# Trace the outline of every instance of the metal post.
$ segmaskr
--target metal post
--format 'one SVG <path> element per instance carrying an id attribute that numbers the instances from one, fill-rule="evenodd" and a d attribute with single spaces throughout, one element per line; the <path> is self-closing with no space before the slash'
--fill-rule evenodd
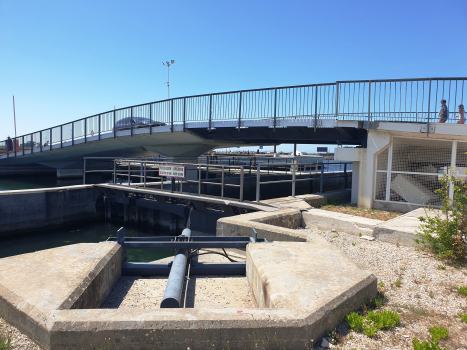
<path id="1" fill-rule="evenodd" d="M 74 146 L 74 122 L 72 122 L 71 134 L 72 142 L 72 146 Z"/>
<path id="2" fill-rule="evenodd" d="M 198 164 L 198 195 L 201 195 L 201 166 L 202 165 Z"/>
<path id="3" fill-rule="evenodd" d="M 129 160 L 128 165 L 128 186 L 130 186 L 131 177 L 130 173 L 131 163 Z"/>
<path id="4" fill-rule="evenodd" d="M 114 159 L 114 168 L 113 179 L 113 183 L 116 184 L 116 159 Z"/>
<path id="5" fill-rule="evenodd" d="M 210 102 L 209 111 L 209 127 L 208 131 L 210 132 L 212 127 L 212 93 L 210 96 L 210 100 L 209 104 Z"/>
<path id="6" fill-rule="evenodd" d="M 174 121 L 173 106 L 173 102 L 174 102 L 172 98 L 171 103 L 171 133 L 175 132 L 174 131 Z"/>
<path id="7" fill-rule="evenodd" d="M 87 141 L 87 118 L 85 118 L 84 121 L 84 143 L 88 142 Z"/>
<path id="8" fill-rule="evenodd" d="M 225 173 L 224 175 L 225 170 L 224 165 L 222 165 L 222 169 L 221 182 L 221 197 L 223 200 L 224 194 L 224 183 L 225 175 L 224 177 Z"/>
<path id="9" fill-rule="evenodd" d="M 292 163 L 292 198 L 295 198 L 295 193 L 296 187 L 295 189 L 296 183 L 296 163 Z"/>
<path id="10" fill-rule="evenodd" d="M 40 147 L 40 152 L 42 152 L 42 131 L 38 132 L 40 133 L 40 139 L 39 137 Z M 15 141 L 16 143 L 16 140 Z"/>
<path id="11" fill-rule="evenodd" d="M 141 162 L 140 165 L 140 183 L 143 183 L 144 181 L 144 175 L 143 162 Z"/>
<path id="12" fill-rule="evenodd" d="M 34 145 L 33 140 L 33 134 L 31 134 L 31 141 L 30 139 L 31 143 L 31 155 L 33 152 Z"/>
<path id="13" fill-rule="evenodd" d="M 315 89 L 315 110 L 314 127 L 314 132 L 316 132 L 317 126 L 317 99 L 318 87 L 316 84 Z"/>
<path id="14" fill-rule="evenodd" d="M 321 165 L 320 183 L 320 193 L 323 193 L 323 188 L 324 172 L 324 162 L 322 162 Z"/>
<path id="15" fill-rule="evenodd" d="M 25 149 L 24 140 L 24 136 L 22 136 L 22 153 L 23 157 L 25 153 L 24 147 Z"/>
<path id="16" fill-rule="evenodd" d="M 131 138 L 133 135 L 133 107 L 131 107 L 130 110 L 130 122 Z"/>
<path id="17" fill-rule="evenodd" d="M 273 130 L 276 131 L 277 119 L 277 89 L 275 89 L 274 102 L 274 121 Z"/>
<path id="18" fill-rule="evenodd" d="M 241 117 L 242 101 L 242 92 L 240 92 L 239 105 L 239 109 L 238 126 L 238 132 L 240 132 L 241 126 Z"/>
<path id="19" fill-rule="evenodd" d="M 186 98 L 184 98 L 183 101 L 183 132 L 185 132 L 186 122 Z"/>
<path id="20" fill-rule="evenodd" d="M 116 121 L 116 112 L 114 108 L 113 115 L 113 135 L 115 139 L 116 137 L 116 127 L 115 129 Z"/>
<path id="21" fill-rule="evenodd" d="M 60 148 L 63 148 L 63 125 L 60 125 Z"/>
<path id="22" fill-rule="evenodd" d="M 368 123 L 367 130 L 370 130 L 371 111 L 371 81 L 369 81 L 368 98 Z"/>
<path id="23" fill-rule="evenodd" d="M 338 108 L 339 102 L 338 104 L 339 100 L 339 84 L 340 83 L 336 82 L 336 98 L 335 102 L 336 106 L 334 107 L 336 107 L 335 112 L 335 118 L 337 121 L 338 117 Z"/>
<path id="24" fill-rule="evenodd" d="M 101 116 L 99 113 L 98 122 L 98 139 L 100 142 L 101 136 Z"/>
<path id="25" fill-rule="evenodd" d="M 146 164 L 148 163 L 144 162 L 144 189 L 146 186 L 146 181 L 147 173 L 147 169 Z"/>
<path id="26" fill-rule="evenodd" d="M 260 200 L 260 166 L 261 165 L 257 164 L 256 188 L 256 202 L 259 202 Z"/>
<path id="27" fill-rule="evenodd" d="M 243 195 L 244 179 L 244 168 L 245 167 L 241 166 L 240 175 L 240 196 L 239 201 L 242 202 L 243 202 Z"/>
<path id="28" fill-rule="evenodd" d="M 152 104 L 149 104 L 149 108 L 150 122 L 152 125 Z M 152 135 L 152 126 L 150 126 L 149 130 L 149 134 Z"/>
<path id="29" fill-rule="evenodd" d="M 84 158 L 84 164 L 83 179 L 83 185 L 87 184 L 86 183 L 86 158 Z"/>
<path id="30" fill-rule="evenodd" d="M 50 145 L 49 150 L 52 150 L 52 128 L 49 129 L 49 133 Z"/>
<path id="31" fill-rule="evenodd" d="M 427 128 L 427 137 L 429 136 L 430 120 L 430 112 L 431 94 L 431 77 L 430 79 L 429 84 L 429 88 L 428 105 L 428 111 Z"/>

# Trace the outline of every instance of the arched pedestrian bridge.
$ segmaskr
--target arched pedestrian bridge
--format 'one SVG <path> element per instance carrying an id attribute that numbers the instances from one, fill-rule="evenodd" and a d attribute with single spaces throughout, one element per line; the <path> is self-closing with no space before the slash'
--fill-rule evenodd
<path id="1" fill-rule="evenodd" d="M 429 123 L 438 122 L 439 99 L 447 99 L 450 112 L 448 123 L 455 123 L 456 106 L 464 101 L 464 84 L 467 78 L 425 78 L 421 79 L 363 80 L 248 90 L 175 98 L 108 111 L 18 137 L 13 142 L 13 150 L 7 155 L 6 141 L 0 142 L 0 165 L 13 165 L 39 163 L 58 168 L 71 162 L 81 161 L 84 156 L 140 157 L 157 154 L 173 157 L 196 157 L 214 148 L 253 145 L 270 145 L 286 143 L 315 144 L 358 145 L 366 148 L 368 131 L 379 127 L 380 123 L 399 122 L 425 124 L 424 132 L 430 133 Z"/>

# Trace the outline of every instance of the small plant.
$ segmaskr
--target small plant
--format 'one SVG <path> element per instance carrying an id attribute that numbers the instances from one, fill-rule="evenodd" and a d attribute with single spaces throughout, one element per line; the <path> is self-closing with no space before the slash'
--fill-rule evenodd
<path id="1" fill-rule="evenodd" d="M 364 334 L 371 338 L 375 336 L 376 335 L 378 330 L 375 326 L 367 325 L 364 330 Z"/>
<path id="2" fill-rule="evenodd" d="M 400 323 L 400 315 L 389 310 L 384 310 L 379 313 L 377 313 L 374 311 L 369 312 L 367 316 L 367 319 L 371 320 L 378 329 L 389 329 L 394 327 Z"/>
<path id="3" fill-rule="evenodd" d="M 434 341 L 429 341 L 431 342 L 425 341 L 424 340 L 421 344 L 420 341 L 416 338 L 414 338 L 412 342 L 413 346 L 414 346 L 414 350 L 449 350 L 447 349 L 443 349 L 439 347 L 438 342 Z"/>
<path id="4" fill-rule="evenodd" d="M 378 284 L 378 285 L 380 288 L 384 288 L 384 282 L 382 281 L 381 280 Z"/>
<path id="5" fill-rule="evenodd" d="M 446 328 L 442 327 L 433 327 L 429 329 L 429 332 L 432 336 L 432 341 L 438 341 L 439 339 L 443 339 L 449 336 L 449 332 Z"/>
<path id="6" fill-rule="evenodd" d="M 397 287 L 401 287 L 402 283 L 403 282 L 399 279 L 397 279 L 394 283 L 395 286 Z"/>
<path id="7" fill-rule="evenodd" d="M 360 315 L 357 313 L 353 312 L 347 316 L 347 321 L 351 329 L 362 332 L 369 337 L 374 337 L 377 333 L 378 330 L 383 330 L 392 328 L 396 326 L 400 323 L 400 315 L 396 313 L 389 310 L 384 310 L 380 312 L 371 311 L 365 316 Z"/>
<path id="8" fill-rule="evenodd" d="M 466 234 L 467 222 L 467 183 L 457 176 L 451 175 L 453 170 L 448 170 L 449 174 L 444 174 L 440 181 L 440 188 L 435 191 L 442 203 L 440 212 L 433 216 L 426 215 L 418 218 L 421 222 L 420 229 L 417 233 L 420 238 L 415 239 L 415 242 L 421 244 L 435 253 L 438 258 L 460 262 L 464 260 L 467 252 L 467 238 Z M 449 195 L 451 184 L 452 188 L 453 198 L 451 199 Z M 433 208 L 427 208 L 430 212 Z"/>
<path id="9" fill-rule="evenodd" d="M 431 291 L 429 294 L 429 297 L 433 299 L 434 297 L 434 295 Z"/>
<path id="10" fill-rule="evenodd" d="M 467 286 L 462 286 L 458 287 L 455 287 L 455 288 L 459 294 L 464 295 L 462 296 L 467 296 Z"/>
<path id="11" fill-rule="evenodd" d="M 360 231 L 359 233 L 359 237 L 362 237 L 362 233 Z"/>
<path id="12" fill-rule="evenodd" d="M 354 242 L 352 242 L 352 246 L 356 246 L 356 243 Z"/>
<path id="13" fill-rule="evenodd" d="M 352 313 L 348 315 L 346 319 L 351 329 L 355 330 L 356 331 L 363 331 L 364 327 L 364 323 L 365 317 L 358 314 L 359 313 L 353 312 Z"/>
<path id="14" fill-rule="evenodd" d="M 438 267 L 437 265 L 438 269 L 442 270 L 446 270 L 446 266 L 442 265 L 438 265 Z"/>
<path id="15" fill-rule="evenodd" d="M 405 271 L 406 270 L 406 266 L 404 265 L 400 267 L 401 272 L 402 271 Z"/>
<path id="16" fill-rule="evenodd" d="M 10 349 L 11 345 L 11 338 L 3 333 L 3 332 L 0 328 L 0 350 L 6 350 Z"/>
<path id="17" fill-rule="evenodd" d="M 463 322 L 467 323 L 467 313 L 463 314 L 459 313 L 457 315 Z"/>

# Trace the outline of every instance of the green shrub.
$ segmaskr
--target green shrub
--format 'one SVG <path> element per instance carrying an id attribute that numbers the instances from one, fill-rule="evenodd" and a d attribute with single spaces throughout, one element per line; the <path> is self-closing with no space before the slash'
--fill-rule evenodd
<path id="1" fill-rule="evenodd" d="M 11 338 L 3 334 L 2 330 L 0 328 L 0 350 L 5 350 L 10 349 L 11 345 Z"/>
<path id="2" fill-rule="evenodd" d="M 439 339 L 443 339 L 447 337 L 449 335 L 449 331 L 446 328 L 442 327 L 433 327 L 429 329 L 429 332 L 432 336 L 432 341 L 438 341 Z"/>
<path id="3" fill-rule="evenodd" d="M 455 287 L 455 288 L 459 293 L 460 294 L 466 296 L 467 296 L 467 286 L 462 286 L 458 287 Z"/>
<path id="4" fill-rule="evenodd" d="M 464 322 L 467 323 L 467 313 L 465 314 L 458 313 L 458 317 Z"/>
<path id="5" fill-rule="evenodd" d="M 367 319 L 371 320 L 378 329 L 382 329 L 383 330 L 392 328 L 396 326 L 400 323 L 400 315 L 396 313 L 389 310 L 384 310 L 379 313 L 377 313 L 374 311 L 369 312 L 367 316 Z"/>
<path id="6" fill-rule="evenodd" d="M 441 349 L 439 346 L 437 341 L 433 341 L 427 342 L 429 341 L 423 341 L 421 344 L 420 341 L 416 338 L 414 338 L 412 342 L 414 347 L 414 350 L 450 350 L 448 349 Z"/>
<path id="7" fill-rule="evenodd" d="M 364 330 L 364 334 L 371 338 L 375 336 L 377 334 L 378 328 L 374 326 L 368 325 L 367 325 Z"/>
<path id="8" fill-rule="evenodd" d="M 467 182 L 453 175 L 444 174 L 440 181 L 441 187 L 434 192 L 440 197 L 442 203 L 440 212 L 436 215 L 432 217 L 426 215 L 418 218 L 421 222 L 420 228 L 417 233 L 420 239 L 415 239 L 416 242 L 422 244 L 427 248 L 431 249 L 439 258 L 453 260 L 459 262 L 464 260 L 467 252 L 466 244 L 467 238 L 465 233 L 467 228 Z M 449 199 L 449 190 L 451 182 L 453 189 L 453 199 Z M 431 211 L 433 208 L 429 207 L 427 210 Z M 451 169 L 448 173 L 452 173 Z"/>
<path id="9" fill-rule="evenodd" d="M 400 323 L 400 315 L 396 313 L 389 310 L 384 310 L 380 312 L 370 311 L 366 316 L 362 316 L 357 313 L 353 312 L 348 315 L 346 319 L 351 329 L 358 331 L 363 331 L 366 336 L 372 337 L 376 335 L 378 330 L 383 330 L 392 328 L 396 326 Z"/>
<path id="10" fill-rule="evenodd" d="M 346 319 L 351 329 L 355 330 L 356 331 L 363 331 L 364 327 L 364 323 L 365 317 L 358 314 L 359 313 L 353 312 L 352 313 L 348 315 Z"/>

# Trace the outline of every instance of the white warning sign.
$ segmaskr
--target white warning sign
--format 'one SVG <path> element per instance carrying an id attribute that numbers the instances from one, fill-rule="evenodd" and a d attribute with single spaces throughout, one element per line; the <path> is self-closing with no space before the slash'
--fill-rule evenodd
<path id="1" fill-rule="evenodd" d="M 167 165 L 160 165 L 159 168 L 159 176 L 170 177 L 184 178 L 185 176 L 185 166 Z"/>

